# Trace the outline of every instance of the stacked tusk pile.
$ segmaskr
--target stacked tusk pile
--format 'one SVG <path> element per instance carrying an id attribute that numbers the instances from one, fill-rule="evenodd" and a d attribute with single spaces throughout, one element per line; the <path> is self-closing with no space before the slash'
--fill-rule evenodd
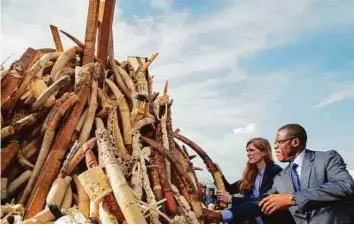
<path id="1" fill-rule="evenodd" d="M 63 48 L 57 27 L 50 25 L 56 49 L 34 49 L 30 48 L 1 75 L 1 172 L 1 223 L 109 223 L 203 223 L 203 210 L 198 183 L 191 160 L 193 157 L 176 141 L 181 141 L 200 155 L 215 179 L 218 189 L 224 189 L 220 173 L 206 153 L 197 145 L 177 132 L 173 132 L 171 113 L 172 102 L 169 98 L 167 82 L 161 95 L 152 91 L 152 77 L 149 73 L 149 66 L 157 56 L 155 52 L 150 58 L 140 57 L 128 57 L 127 61 L 118 62 L 113 56 L 113 44 L 112 23 L 114 11 L 114 0 L 107 0 L 100 4 L 100 0 L 89 0 L 86 34 L 84 43 L 65 32 L 61 32 L 76 43 L 73 47 L 67 49 Z"/>

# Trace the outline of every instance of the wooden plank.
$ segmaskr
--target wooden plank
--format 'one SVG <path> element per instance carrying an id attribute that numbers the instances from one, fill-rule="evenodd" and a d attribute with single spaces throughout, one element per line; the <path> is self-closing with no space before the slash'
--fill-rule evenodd
<path id="1" fill-rule="evenodd" d="M 113 21 L 115 4 L 115 0 L 106 0 L 104 5 L 104 9 L 102 21 L 100 28 L 99 35 L 98 51 L 97 56 L 103 62 L 105 62 L 107 58 L 108 54 L 109 42 L 112 25 Z"/>
<path id="2" fill-rule="evenodd" d="M 59 29 L 55 26 L 54 25 L 50 25 L 50 27 L 53 38 L 55 45 L 57 51 L 62 52 L 63 52 L 63 48 L 60 36 L 58 30 Z"/>
<path id="3" fill-rule="evenodd" d="M 68 148 L 73 134 L 76 126 L 88 97 L 90 92 L 90 88 L 86 85 L 85 85 L 78 94 L 79 101 L 75 105 L 69 117 L 65 121 L 64 127 L 60 131 L 56 140 L 50 151 L 44 164 L 41 172 L 38 178 L 29 200 L 26 206 L 26 211 L 25 219 L 31 218 L 38 213 L 45 207 L 46 197 L 54 181 L 58 175 L 65 154 Z"/>
<path id="4" fill-rule="evenodd" d="M 83 53 L 83 60 L 82 65 L 93 62 L 94 60 L 95 49 L 98 23 L 98 16 L 99 12 L 100 0 L 90 0 L 89 3 L 87 19 L 86 27 L 85 44 L 84 50 Z"/>
<path id="5" fill-rule="evenodd" d="M 38 52 L 38 51 L 30 47 L 25 51 L 25 53 L 20 57 L 19 62 L 20 60 L 22 64 L 24 68 L 25 69 L 26 69 L 32 64 L 35 59 Z"/>

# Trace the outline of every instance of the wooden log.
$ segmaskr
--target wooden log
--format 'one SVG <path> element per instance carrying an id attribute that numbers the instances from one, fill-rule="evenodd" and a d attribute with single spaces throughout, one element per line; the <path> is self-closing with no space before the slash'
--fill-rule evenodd
<path id="1" fill-rule="evenodd" d="M 58 135 L 57 139 L 50 152 L 45 162 L 42 170 L 29 200 L 26 207 L 27 211 L 25 218 L 29 218 L 37 214 L 44 208 L 45 200 L 46 195 L 47 195 L 51 185 L 53 183 L 59 172 L 62 160 L 68 148 L 70 143 L 71 137 L 74 131 L 88 97 L 90 91 L 89 87 L 85 85 L 78 94 L 79 100 L 74 107 L 63 128 Z"/>
<path id="2" fill-rule="evenodd" d="M 99 6 L 100 0 L 90 0 L 89 3 L 87 18 L 86 24 L 86 28 L 85 43 L 83 55 L 82 65 L 84 65 L 88 63 L 94 62 L 94 57 L 96 42 L 98 19 Z"/>
<path id="3" fill-rule="evenodd" d="M 52 34 L 56 49 L 59 52 L 63 52 L 63 48 L 62 44 L 58 30 L 58 28 L 56 26 L 52 25 L 50 25 L 51 32 Z"/>
<path id="4" fill-rule="evenodd" d="M 115 0 L 106 0 L 105 3 L 103 17 L 102 22 L 99 33 L 100 37 L 98 45 L 98 50 L 97 57 L 104 62 L 106 61 L 108 54 L 109 40 L 113 21 L 115 4 Z"/>

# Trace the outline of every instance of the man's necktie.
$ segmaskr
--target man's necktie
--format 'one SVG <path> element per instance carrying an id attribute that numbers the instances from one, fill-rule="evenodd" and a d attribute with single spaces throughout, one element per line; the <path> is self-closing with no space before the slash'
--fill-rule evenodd
<path id="1" fill-rule="evenodd" d="M 299 174 L 298 175 L 296 168 L 297 170 L 298 165 L 296 163 L 292 163 L 290 164 L 291 168 L 291 175 L 295 191 L 296 192 L 300 191 L 301 189 L 300 179 Z"/>

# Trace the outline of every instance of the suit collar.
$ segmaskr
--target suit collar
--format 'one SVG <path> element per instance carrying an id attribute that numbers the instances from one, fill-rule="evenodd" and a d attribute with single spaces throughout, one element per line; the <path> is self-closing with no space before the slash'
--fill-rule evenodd
<path id="1" fill-rule="evenodd" d="M 290 165 L 286 166 L 282 172 L 281 181 L 282 179 L 284 186 L 285 184 L 286 190 L 289 192 L 287 193 L 291 193 L 295 192 L 292 179 L 291 176 L 291 172 Z"/>
<path id="2" fill-rule="evenodd" d="M 310 179 L 313 163 L 313 162 L 315 155 L 314 151 L 308 150 L 309 149 L 305 149 L 305 153 L 304 158 L 301 169 L 301 174 L 300 181 L 302 190 L 303 189 L 307 189 L 309 186 L 309 177 Z"/>
<path id="3" fill-rule="evenodd" d="M 303 150 L 302 150 L 300 154 L 296 156 L 296 157 L 293 162 L 297 164 L 298 166 L 302 167 L 306 152 L 306 148 Z"/>

